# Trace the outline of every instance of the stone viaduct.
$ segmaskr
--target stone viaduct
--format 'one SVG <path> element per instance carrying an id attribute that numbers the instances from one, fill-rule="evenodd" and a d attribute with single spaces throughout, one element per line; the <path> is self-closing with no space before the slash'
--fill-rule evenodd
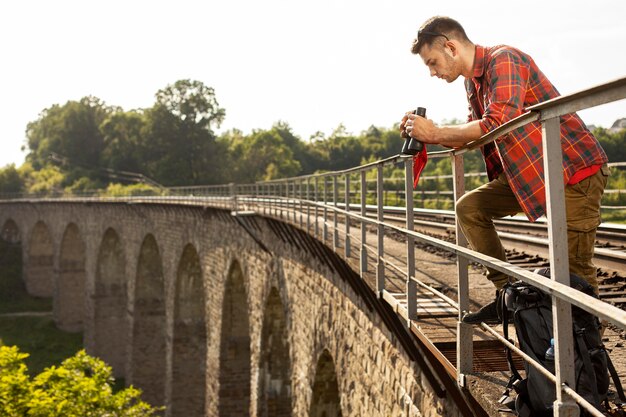
<path id="1" fill-rule="evenodd" d="M 58 327 L 67 331 L 83 331 L 86 350 L 111 365 L 116 376 L 143 390 L 143 398 L 155 405 L 166 405 L 165 415 L 174 417 L 215 416 L 472 416 L 472 405 L 443 378 L 434 374 L 403 323 L 360 279 L 347 263 L 324 244 L 291 224 L 260 215 L 234 216 L 227 210 L 202 206 L 151 203 L 70 201 L 38 201 L 0 202 L 0 222 L 3 239 L 22 244 L 23 277 L 30 295 L 53 298 L 53 315 Z"/>

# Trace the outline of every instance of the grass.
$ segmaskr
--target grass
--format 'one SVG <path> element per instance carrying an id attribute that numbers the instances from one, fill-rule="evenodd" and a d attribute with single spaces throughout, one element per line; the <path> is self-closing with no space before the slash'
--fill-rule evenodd
<path id="1" fill-rule="evenodd" d="M 21 250 L 19 246 L 10 244 L 0 239 L 0 345 L 18 346 L 21 351 L 30 355 L 25 361 L 31 375 L 37 375 L 47 367 L 60 364 L 66 358 L 72 356 L 82 348 L 82 333 L 66 333 L 57 329 L 52 316 L 52 300 L 32 297 L 27 294 L 22 278 L 22 268 Z M 14 313 L 23 313 L 15 316 Z"/>
<path id="2" fill-rule="evenodd" d="M 18 346 L 21 351 L 30 355 L 25 361 L 29 370 L 29 374 L 33 376 L 38 374 L 46 368 L 53 365 L 58 365 L 65 359 L 72 356 L 82 348 L 82 333 L 66 333 L 58 330 L 51 316 L 39 317 L 30 317 L 0 317 L 0 345 L 13 346 Z"/>

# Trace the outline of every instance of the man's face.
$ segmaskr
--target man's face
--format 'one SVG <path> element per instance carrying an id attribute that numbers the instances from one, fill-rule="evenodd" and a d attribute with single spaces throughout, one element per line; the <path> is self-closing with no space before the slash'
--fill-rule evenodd
<path id="1" fill-rule="evenodd" d="M 459 65 L 454 58 L 454 55 L 448 47 L 440 45 L 434 44 L 432 45 L 426 45 L 422 47 L 419 53 L 425 64 L 429 69 L 431 76 L 435 76 L 450 83 L 456 80 L 461 73 L 459 67 Z"/>

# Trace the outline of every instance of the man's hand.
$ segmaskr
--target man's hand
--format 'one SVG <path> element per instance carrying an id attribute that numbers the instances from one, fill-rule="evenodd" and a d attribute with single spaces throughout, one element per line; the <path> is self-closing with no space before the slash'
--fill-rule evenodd
<path id="1" fill-rule="evenodd" d="M 432 121 L 420 116 L 415 115 L 411 112 L 407 112 L 402 119 L 400 125 L 401 136 L 404 138 L 412 137 L 424 143 L 433 144 L 439 144 L 446 147 L 455 148 L 460 147 L 472 141 L 479 139 L 483 134 L 478 120 L 463 124 L 437 127 Z"/>
<path id="2" fill-rule="evenodd" d="M 404 137 L 413 137 L 425 143 L 439 143 L 435 138 L 435 134 L 437 129 L 432 121 L 412 113 L 406 113 L 401 122 L 401 130 Z"/>

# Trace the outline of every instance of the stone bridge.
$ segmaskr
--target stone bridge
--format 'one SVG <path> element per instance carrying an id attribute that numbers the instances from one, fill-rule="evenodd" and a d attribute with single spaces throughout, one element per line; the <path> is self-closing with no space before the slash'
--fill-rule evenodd
<path id="1" fill-rule="evenodd" d="M 298 228 L 280 220 L 258 215 L 233 215 L 228 210 L 199 206 L 151 203 L 70 201 L 32 201 L 0 203 L 0 223 L 4 240 L 22 244 L 23 276 L 29 294 L 41 297 L 53 297 L 53 316 L 59 328 L 73 332 L 83 331 L 85 349 L 111 365 L 116 376 L 143 390 L 144 399 L 155 405 L 165 405 L 167 416 L 402 416 L 472 416 L 472 406 L 451 382 L 433 372 L 404 324 L 333 250 Z"/>

